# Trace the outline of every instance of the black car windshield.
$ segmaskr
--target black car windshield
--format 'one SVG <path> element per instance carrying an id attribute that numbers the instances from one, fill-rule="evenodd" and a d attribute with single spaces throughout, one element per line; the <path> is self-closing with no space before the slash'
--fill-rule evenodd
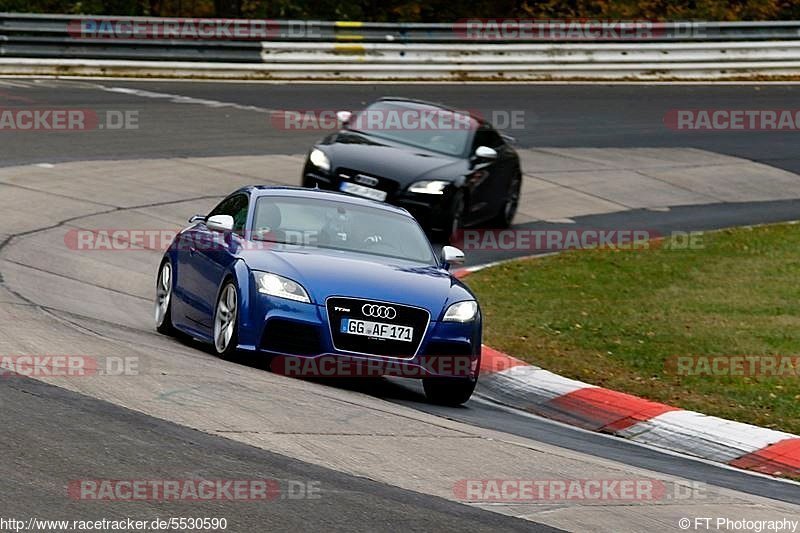
<path id="1" fill-rule="evenodd" d="M 349 129 L 389 140 L 454 156 L 459 156 L 465 154 L 471 133 L 477 126 L 477 121 L 466 113 L 456 112 L 427 105 L 410 102 L 379 101 L 354 115 L 348 124 Z"/>
<path id="2" fill-rule="evenodd" d="M 252 239 L 313 248 L 321 248 L 357 252 L 365 254 L 402 259 L 434 265 L 436 261 L 429 243 L 423 231 L 412 218 L 386 210 L 343 202 L 291 196 L 263 196 L 257 199 L 252 230 Z"/>

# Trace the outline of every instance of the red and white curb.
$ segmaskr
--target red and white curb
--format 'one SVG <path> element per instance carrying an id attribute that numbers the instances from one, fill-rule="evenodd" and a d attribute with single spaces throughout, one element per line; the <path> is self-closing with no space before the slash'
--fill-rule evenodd
<path id="1" fill-rule="evenodd" d="M 800 436 L 693 412 L 563 377 L 515 358 L 484 345 L 482 349 L 481 378 L 478 383 L 478 391 L 490 400 L 589 430 L 612 434 L 638 442 L 770 475 L 800 477 Z M 458 269 L 454 274 L 460 280 L 471 273 L 506 261 Z"/>
<path id="2" fill-rule="evenodd" d="M 617 435 L 638 442 L 771 475 L 800 476 L 800 436 L 688 411 L 563 377 L 485 346 L 482 351 L 481 377 L 478 383 L 478 392 L 490 400 L 589 430 Z"/>

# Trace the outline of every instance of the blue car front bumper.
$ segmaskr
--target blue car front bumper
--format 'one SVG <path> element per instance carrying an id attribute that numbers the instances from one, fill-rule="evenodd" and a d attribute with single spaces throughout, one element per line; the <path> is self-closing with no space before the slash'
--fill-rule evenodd
<path id="1" fill-rule="evenodd" d="M 388 369 L 386 374 L 407 377 L 477 377 L 481 348 L 481 313 L 474 320 L 465 323 L 437 321 L 439 315 L 430 317 L 416 349 L 411 353 L 384 355 L 377 349 L 369 353 L 337 349 L 333 333 L 339 326 L 337 319 L 331 324 L 331 317 L 326 305 L 299 302 L 263 295 L 256 292 L 249 295 L 247 308 L 242 309 L 239 328 L 239 346 L 241 350 L 272 356 L 288 356 L 294 359 L 318 360 L 334 358 L 338 360 L 359 361 L 364 365 L 355 370 L 352 366 L 342 366 L 346 378 L 348 372 L 359 372 L 369 369 L 370 376 L 379 373 L 382 368 Z M 318 369 L 323 367 L 306 367 Z"/>

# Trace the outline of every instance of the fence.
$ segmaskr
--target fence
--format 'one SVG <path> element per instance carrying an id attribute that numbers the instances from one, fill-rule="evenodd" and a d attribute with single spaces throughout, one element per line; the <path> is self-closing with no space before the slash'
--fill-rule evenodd
<path id="1" fill-rule="evenodd" d="M 800 21 L 758 22 L 689 22 L 655 23 L 644 21 L 465 21 L 449 24 L 368 23 L 315 21 L 289 21 L 86 17 L 59 15 L 0 14 L 0 74 L 101 75 L 277 79 L 429 79 L 433 80 L 506 79 L 679 79 L 772 76 L 793 76 L 800 73 Z"/>

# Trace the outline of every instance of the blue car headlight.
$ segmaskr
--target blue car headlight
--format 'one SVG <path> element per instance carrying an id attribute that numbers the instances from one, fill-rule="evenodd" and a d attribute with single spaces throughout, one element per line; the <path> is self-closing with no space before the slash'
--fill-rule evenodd
<path id="1" fill-rule="evenodd" d="M 310 303 L 310 299 L 305 289 L 298 283 L 290 279 L 271 273 L 265 272 L 253 271 L 258 289 L 260 293 L 272 296 L 306 303 Z"/>
<path id="2" fill-rule="evenodd" d="M 478 306 L 476 301 L 472 300 L 468 301 L 464 301 L 452 304 L 448 308 L 443 319 L 444 321 L 463 322 L 467 322 L 473 320 L 477 314 Z"/>

